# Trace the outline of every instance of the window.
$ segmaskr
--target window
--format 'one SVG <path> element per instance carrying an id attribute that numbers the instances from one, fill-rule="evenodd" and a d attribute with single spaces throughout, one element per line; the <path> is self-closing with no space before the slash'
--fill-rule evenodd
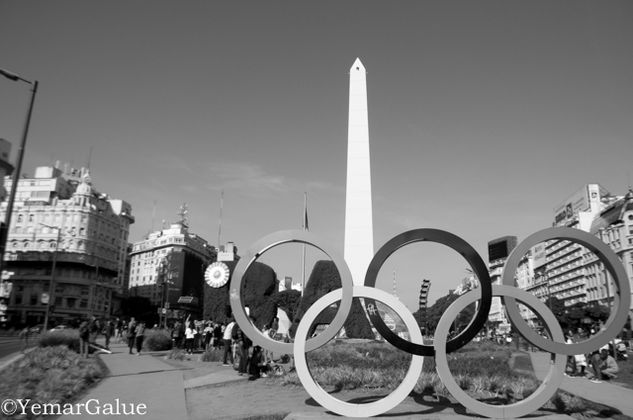
<path id="1" fill-rule="evenodd" d="M 19 223 L 23 222 L 23 215 L 19 214 L 17 219 L 17 223 Z"/>

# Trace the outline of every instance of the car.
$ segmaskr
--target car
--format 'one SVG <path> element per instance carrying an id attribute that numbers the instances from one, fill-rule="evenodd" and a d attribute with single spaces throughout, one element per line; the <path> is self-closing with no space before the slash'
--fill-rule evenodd
<path id="1" fill-rule="evenodd" d="M 29 334 L 38 334 L 43 330 L 43 326 L 44 325 L 40 324 L 29 328 L 28 330 Z"/>
<path id="2" fill-rule="evenodd" d="M 49 332 L 51 332 L 63 330 L 70 328 L 66 325 L 59 325 L 49 330 Z"/>

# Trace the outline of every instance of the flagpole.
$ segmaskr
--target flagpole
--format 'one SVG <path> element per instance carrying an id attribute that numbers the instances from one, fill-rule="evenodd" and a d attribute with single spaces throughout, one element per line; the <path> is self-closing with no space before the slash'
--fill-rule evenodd
<path id="1" fill-rule="evenodd" d="M 219 222 L 218 235 L 218 240 L 217 245 L 218 249 L 220 249 L 221 243 L 222 221 L 223 211 L 223 194 L 225 193 L 221 189 L 220 206 Z"/>
<path id="2" fill-rule="evenodd" d="M 305 242 L 302 246 L 302 297 L 304 292 L 305 286 L 305 274 L 306 246 Z M 303 229 L 307 231 L 308 230 L 307 217 L 307 194 L 308 193 L 304 192 L 304 206 L 303 225 Z"/>

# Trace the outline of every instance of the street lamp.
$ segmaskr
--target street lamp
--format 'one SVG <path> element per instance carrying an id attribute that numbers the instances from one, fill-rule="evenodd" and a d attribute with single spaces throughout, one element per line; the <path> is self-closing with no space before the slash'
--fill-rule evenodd
<path id="1" fill-rule="evenodd" d="M 31 85 L 31 95 L 23 130 L 20 146 L 18 152 L 16 165 L 13 173 L 11 189 L 9 199 L 6 210 L 4 224 L 0 226 L 0 273 L 4 267 L 4 257 L 9 228 L 11 220 L 17 187 L 21 171 L 24 154 L 25 146 L 29 129 L 30 123 L 35 97 L 38 87 L 38 81 L 30 81 L 21 77 L 18 75 L 0 68 L 0 75 L 1 75 L 13 81 L 21 81 Z"/>
<path id="2" fill-rule="evenodd" d="M 60 239 L 61 239 L 61 227 L 51 226 L 43 223 L 39 223 L 40 225 L 57 231 L 57 237 L 53 256 L 51 274 L 49 285 L 48 300 L 46 306 L 44 324 L 43 330 L 46 331 L 48 330 L 48 324 L 50 313 L 51 303 L 54 298 L 55 285 L 54 287 L 56 265 Z"/>

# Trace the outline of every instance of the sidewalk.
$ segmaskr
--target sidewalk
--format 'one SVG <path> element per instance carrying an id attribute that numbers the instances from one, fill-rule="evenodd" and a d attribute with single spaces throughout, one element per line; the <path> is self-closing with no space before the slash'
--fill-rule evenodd
<path id="1" fill-rule="evenodd" d="M 105 404 L 125 404 L 126 406 L 142 404 L 146 404 L 147 412 L 142 418 L 157 420 L 184 419 L 188 418 L 185 397 L 183 375 L 181 369 L 169 365 L 155 357 L 144 354 L 140 356 L 128 354 L 128 348 L 123 344 L 111 344 L 112 354 L 103 354 L 99 356 L 108 369 L 108 376 L 86 394 L 78 403 L 85 403 L 91 400 L 97 400 L 101 406 Z M 107 415 L 91 415 L 90 419 L 111 419 L 119 416 Z M 65 420 L 75 420 L 76 416 L 68 415 L 59 418 Z"/>
<path id="2" fill-rule="evenodd" d="M 624 414 L 633 418 L 633 391 L 629 389 L 606 382 L 598 383 L 594 383 L 585 378 L 579 377 L 569 377 L 565 376 L 560 388 L 570 393 L 591 401 L 615 408 L 619 410 Z M 549 369 L 550 361 L 550 354 L 543 352 L 529 352 L 535 374 L 540 381 L 546 376 Z"/>

